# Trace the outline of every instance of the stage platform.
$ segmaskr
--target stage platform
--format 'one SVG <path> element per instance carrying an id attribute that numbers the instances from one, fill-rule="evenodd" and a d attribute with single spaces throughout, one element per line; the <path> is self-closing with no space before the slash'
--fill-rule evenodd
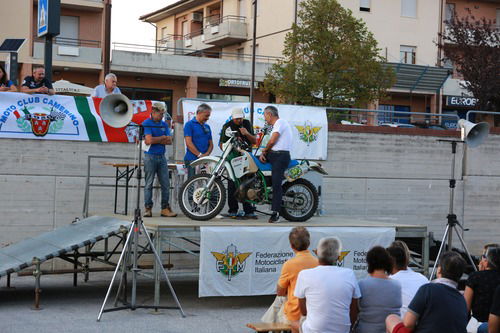
<path id="1" fill-rule="evenodd" d="M 228 218 L 216 218 L 206 221 L 194 221 L 182 215 L 174 218 L 160 217 L 158 212 L 150 218 L 142 218 L 148 231 L 152 234 L 156 249 L 163 257 L 164 261 L 171 262 L 164 256 L 183 253 L 199 258 L 200 254 L 200 227 L 264 227 L 269 228 L 302 226 L 310 228 L 317 227 L 326 227 L 395 228 L 395 237 L 405 241 L 413 250 L 413 269 L 428 275 L 429 267 L 429 237 L 426 226 L 420 225 L 412 225 L 365 219 L 357 219 L 346 217 L 316 216 L 305 222 L 292 222 L 284 221 L 274 224 L 267 223 L 268 216 L 259 213 L 259 220 L 240 220 Z M 155 304 L 159 304 L 160 296 L 160 282 L 159 269 L 156 269 L 151 277 L 155 280 Z M 129 221 L 133 220 L 133 215 L 106 214 L 106 216 Z M 168 269 L 169 274 L 175 274 L 176 270 L 173 266 Z M 199 275 L 198 269 L 185 273 Z"/>

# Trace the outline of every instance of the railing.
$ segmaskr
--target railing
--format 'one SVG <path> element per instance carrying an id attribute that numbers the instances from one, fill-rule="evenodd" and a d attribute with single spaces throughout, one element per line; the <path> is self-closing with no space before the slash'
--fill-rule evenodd
<path id="1" fill-rule="evenodd" d="M 329 121 L 336 123 L 347 125 L 363 125 L 395 127 L 415 127 L 440 129 L 436 127 L 443 129 L 455 129 L 442 124 L 442 118 L 448 118 L 457 121 L 461 118 L 455 114 L 438 114 L 422 112 L 416 112 L 389 110 L 377 110 L 353 108 L 327 107 L 326 110 Z M 388 122 L 387 115 L 390 116 Z"/>
<path id="2" fill-rule="evenodd" d="M 93 40 L 77 39 L 61 37 L 55 37 L 53 40 L 55 44 L 60 45 L 72 46 L 77 47 L 85 47 L 100 48 L 101 46 L 101 41 Z M 34 37 L 34 41 L 43 43 L 45 39 L 39 38 L 35 35 Z"/>
<path id="3" fill-rule="evenodd" d="M 241 16 L 229 15 L 222 17 L 219 16 L 221 15 L 213 15 L 204 18 L 204 26 L 206 27 L 218 25 L 224 22 L 234 21 L 242 23 L 245 23 L 246 19 L 246 17 L 245 16 Z"/>
<path id="4" fill-rule="evenodd" d="M 113 43 L 113 50 L 118 51 L 140 52 L 147 53 L 152 53 L 172 55 L 194 56 L 203 57 L 218 58 L 239 60 L 246 61 L 250 61 L 253 55 L 249 54 L 224 52 L 201 50 L 197 50 L 164 46 L 155 46 L 124 43 Z M 283 58 L 280 57 L 270 56 L 256 55 L 256 62 L 275 63 Z M 163 39 L 158 42 L 164 41 Z"/>

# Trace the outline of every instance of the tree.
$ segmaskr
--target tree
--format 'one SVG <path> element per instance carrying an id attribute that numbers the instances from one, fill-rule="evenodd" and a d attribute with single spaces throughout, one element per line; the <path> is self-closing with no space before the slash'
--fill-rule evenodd
<path id="1" fill-rule="evenodd" d="M 349 106 L 364 107 L 370 102 L 380 98 L 391 85 L 394 79 L 394 73 L 392 69 L 383 65 L 384 60 L 379 54 L 376 41 L 363 22 L 353 17 L 351 11 L 342 7 L 336 0 L 306 0 L 301 3 L 298 15 L 298 24 L 293 24 L 292 31 L 287 34 L 283 51 L 284 59 L 273 65 L 266 74 L 264 82 L 264 90 L 282 99 L 287 103 L 295 104 L 331 106 Z"/>
<path id="2" fill-rule="evenodd" d="M 452 19 L 445 21 L 446 27 L 446 32 L 440 35 L 440 42 L 437 46 L 444 51 L 445 59 L 451 60 L 457 72 L 462 76 L 465 81 L 464 87 L 478 99 L 475 109 L 490 111 L 495 110 L 500 112 L 500 29 L 496 26 L 492 20 L 486 20 L 485 18 L 477 19 L 470 13 L 464 17 L 458 17 L 455 12 Z"/>

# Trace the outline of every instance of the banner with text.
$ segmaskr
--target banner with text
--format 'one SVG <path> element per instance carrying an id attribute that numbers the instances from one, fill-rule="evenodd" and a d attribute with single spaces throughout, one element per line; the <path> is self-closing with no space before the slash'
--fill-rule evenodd
<path id="1" fill-rule="evenodd" d="M 290 247 L 288 237 L 291 227 L 201 227 L 201 239 L 199 277 L 199 297 L 214 296 L 231 296 L 275 294 L 277 283 L 283 263 L 295 255 Z M 337 236 L 342 242 L 342 253 L 336 265 L 353 269 L 358 279 L 365 277 L 367 273 L 366 254 L 369 249 L 376 245 L 387 247 L 395 238 L 395 228 L 367 227 L 310 227 L 311 241 L 310 250 L 315 249 L 319 240 L 324 237 L 331 236 Z"/>
<path id="2" fill-rule="evenodd" d="M 0 138 L 38 139 L 55 140 L 68 140 L 102 142 L 134 142 L 138 128 L 131 126 L 120 128 L 113 128 L 104 123 L 100 116 L 99 105 L 102 99 L 81 96 L 43 95 L 36 94 L 32 95 L 21 93 L 0 93 Z M 134 112 L 131 124 L 140 124 L 150 115 L 152 102 L 147 100 L 132 101 Z"/>
<path id="3" fill-rule="evenodd" d="M 327 156 L 328 132 L 328 124 L 325 108 L 318 107 L 275 104 L 279 111 L 280 117 L 288 121 L 292 129 L 293 141 L 291 155 L 293 159 L 305 159 L 326 160 Z M 243 108 L 246 119 L 250 119 L 250 104 L 247 102 L 235 103 L 237 102 L 204 102 L 212 107 L 212 112 L 210 118 L 207 122 L 212 131 L 214 145 L 214 149 L 211 155 L 221 155 L 222 153 L 218 146 L 222 127 L 225 123 L 231 119 L 231 110 L 236 107 Z M 254 103 L 254 127 L 255 133 L 259 135 L 260 131 L 264 126 L 265 122 L 264 117 L 264 108 L 271 104 L 258 103 Z M 182 104 L 184 124 L 195 116 L 197 107 L 203 102 L 197 100 L 183 100 Z M 263 139 L 261 146 L 266 146 L 268 138 Z"/>

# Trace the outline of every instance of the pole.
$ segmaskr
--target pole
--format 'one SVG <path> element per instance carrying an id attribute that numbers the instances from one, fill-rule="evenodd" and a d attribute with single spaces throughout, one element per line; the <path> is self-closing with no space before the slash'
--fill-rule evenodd
<path id="1" fill-rule="evenodd" d="M 44 57 L 45 77 L 50 82 L 52 82 L 52 51 L 53 37 L 50 33 L 45 36 L 45 44 Z"/>
<path id="2" fill-rule="evenodd" d="M 253 31 L 252 54 L 252 71 L 251 75 L 250 98 L 250 119 L 252 124 L 253 124 L 254 118 L 254 101 L 255 95 L 254 97 L 255 75 L 255 69 L 256 47 L 256 39 L 257 17 L 257 0 L 253 0 L 254 11 L 253 14 Z"/>

